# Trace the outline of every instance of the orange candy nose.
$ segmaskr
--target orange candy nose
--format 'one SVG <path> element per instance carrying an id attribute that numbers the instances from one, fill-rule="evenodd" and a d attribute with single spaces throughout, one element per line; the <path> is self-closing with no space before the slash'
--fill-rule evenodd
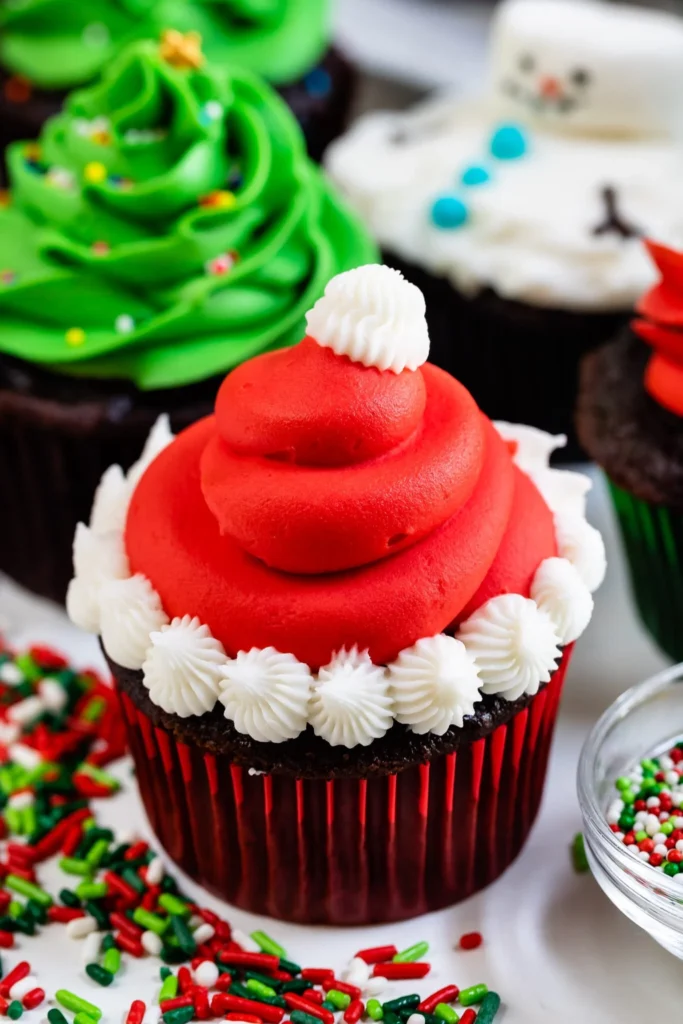
<path id="1" fill-rule="evenodd" d="M 549 99 L 556 98 L 560 95 L 562 91 L 560 82 L 557 78 L 550 76 L 545 76 L 540 80 L 539 87 L 540 94 L 544 97 Z"/>

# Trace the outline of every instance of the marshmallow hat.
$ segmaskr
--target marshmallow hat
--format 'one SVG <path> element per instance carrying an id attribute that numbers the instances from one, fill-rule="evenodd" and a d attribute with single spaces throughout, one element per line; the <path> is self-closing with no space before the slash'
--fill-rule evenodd
<path id="1" fill-rule="evenodd" d="M 494 24 L 491 55 L 491 87 L 505 115 L 554 130 L 615 135 L 674 134 L 683 131 L 683 19 L 662 12 L 592 0 L 509 0 L 501 5 Z"/>

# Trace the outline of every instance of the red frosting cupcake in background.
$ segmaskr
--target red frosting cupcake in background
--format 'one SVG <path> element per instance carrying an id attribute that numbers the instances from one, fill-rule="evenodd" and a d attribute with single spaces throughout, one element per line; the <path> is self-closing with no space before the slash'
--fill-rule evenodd
<path id="1" fill-rule="evenodd" d="M 651 241 L 644 243 L 660 280 L 644 294 L 637 307 L 638 319 L 610 343 L 583 360 L 576 424 L 584 447 L 607 475 L 630 571 L 633 594 L 643 622 L 661 649 L 676 662 L 683 660 L 683 577 L 680 570 L 683 563 L 683 252 Z"/>
<path id="2" fill-rule="evenodd" d="M 78 527 L 68 607 L 74 621 L 100 635 L 122 697 L 143 800 L 159 840 L 185 870 L 224 898 L 252 910 L 303 922 L 355 923 L 406 918 L 461 899 L 495 878 L 520 850 L 539 806 L 555 715 L 571 647 L 590 620 L 593 590 L 605 571 L 601 538 L 585 519 L 586 478 L 547 466 L 558 439 L 529 428 L 491 424 L 459 382 L 427 362 L 429 347 L 423 296 L 397 272 L 374 264 L 335 277 L 308 316 L 308 337 L 292 349 L 259 356 L 230 374 L 219 393 L 214 416 L 200 421 L 162 448 L 158 435 L 129 479 L 113 468 L 96 495 L 91 525 Z"/>

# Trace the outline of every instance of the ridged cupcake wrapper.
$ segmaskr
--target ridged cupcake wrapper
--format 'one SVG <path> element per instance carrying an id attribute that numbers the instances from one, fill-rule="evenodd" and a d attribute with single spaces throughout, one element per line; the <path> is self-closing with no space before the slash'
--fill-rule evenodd
<path id="1" fill-rule="evenodd" d="M 0 569 L 34 592 L 62 603 L 72 571 L 72 546 L 76 522 L 88 521 L 94 492 L 104 471 L 114 462 L 128 466 L 139 456 L 153 420 L 132 435 L 98 437 L 97 431 L 75 436 L 49 424 L 38 423 L 33 417 L 10 413 L 0 418 L 0 479 L 2 483 L 2 500 L 0 504 Z"/>
<path id="2" fill-rule="evenodd" d="M 683 514 L 666 506 L 650 504 L 632 495 L 609 481 L 612 498 L 617 514 L 630 572 L 633 593 L 641 619 L 661 649 L 676 662 L 683 660 Z"/>
<path id="3" fill-rule="evenodd" d="M 405 919 L 457 902 L 491 882 L 511 863 L 525 842 L 541 801 L 554 724 L 570 652 L 569 648 L 550 683 L 508 723 L 456 752 L 392 775 L 358 779 L 310 780 L 278 775 L 253 775 L 223 755 L 213 755 L 179 742 L 152 724 L 125 692 L 120 692 L 141 794 L 151 826 L 168 854 L 192 877 L 229 902 L 253 912 L 297 922 L 348 925 Z"/>

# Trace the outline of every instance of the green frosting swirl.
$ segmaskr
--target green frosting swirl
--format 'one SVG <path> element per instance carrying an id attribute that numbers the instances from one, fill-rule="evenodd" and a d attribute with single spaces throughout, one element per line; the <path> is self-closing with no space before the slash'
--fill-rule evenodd
<path id="1" fill-rule="evenodd" d="M 269 88 L 246 72 L 218 75 L 212 70 L 182 70 L 164 61 L 157 43 L 135 43 L 110 68 L 100 84 L 72 95 L 61 114 L 47 123 L 38 145 L 17 143 L 7 151 L 12 200 L 0 213 L 0 351 L 73 375 L 131 378 L 142 390 L 178 386 L 224 372 L 260 351 L 293 343 L 305 333 L 304 316 L 336 273 L 378 258 L 372 241 L 306 154 L 302 136 L 288 108 Z"/>
<path id="2" fill-rule="evenodd" d="M 204 50 L 210 60 L 250 69 L 277 84 L 292 82 L 314 66 L 326 48 L 330 30 L 329 0 L 4 0 L 0 0 L 0 63 L 13 73 L 22 75 L 42 89 L 68 89 L 91 82 L 123 47 L 135 40 L 155 38 L 168 26 L 202 33 Z"/>

